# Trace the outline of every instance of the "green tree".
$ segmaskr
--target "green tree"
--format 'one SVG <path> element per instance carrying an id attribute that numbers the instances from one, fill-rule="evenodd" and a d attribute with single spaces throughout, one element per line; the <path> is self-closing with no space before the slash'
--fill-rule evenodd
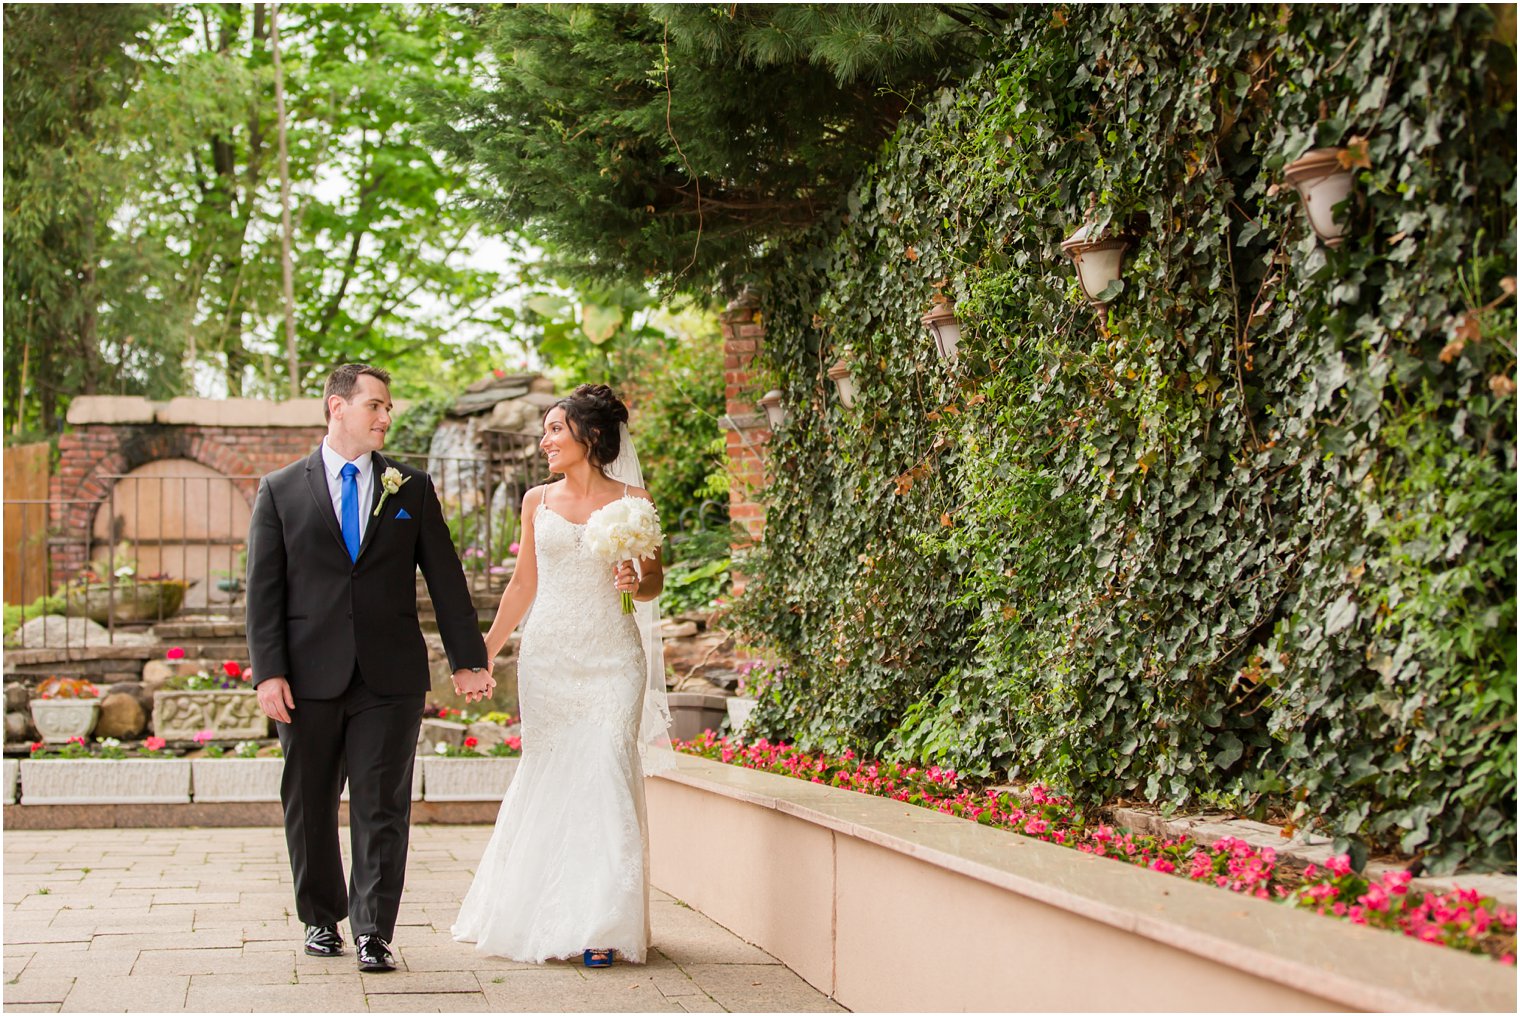
<path id="1" fill-rule="evenodd" d="M 171 396 L 198 387 L 283 398 L 279 218 L 272 69 L 267 4 L 9 6 L 5 7 L 5 285 L 6 412 L 16 426 L 53 429 L 74 393 L 108 392 Z M 466 257 L 484 234 L 460 195 L 465 179 L 423 143 L 413 94 L 424 87 L 433 95 L 463 88 L 477 53 L 473 39 L 441 8 L 420 5 L 320 4 L 281 6 L 295 222 L 294 283 L 303 386 L 314 393 L 333 362 L 357 359 L 380 361 L 398 372 L 398 395 L 421 396 L 479 376 L 499 361 L 501 273 L 468 266 Z"/>
<path id="2" fill-rule="evenodd" d="M 969 61 L 983 43 L 986 5 L 791 4 L 765 5 L 518 4 L 475 8 L 468 22 L 492 55 L 482 87 L 432 96 L 433 139 L 456 159 L 481 171 L 490 187 L 481 201 L 503 221 L 536 227 L 578 274 L 691 286 L 739 276 L 748 257 L 766 243 L 795 234 L 832 206 L 913 101 Z"/>
<path id="3" fill-rule="evenodd" d="M 109 221 L 127 192 L 118 142 L 127 127 L 119 109 L 139 80 L 140 66 L 132 55 L 155 16 L 151 5 L 4 5 L 4 257 L 5 407 L 13 430 L 54 430 L 71 394 L 118 390 L 121 373 L 136 374 L 148 391 L 161 391 L 174 385 L 178 368 L 171 341 L 155 333 L 138 288 L 159 264 L 164 251 L 148 244 L 136 248 L 119 242 Z M 105 300 L 109 293 L 123 294 L 125 299 Z"/>
<path id="4" fill-rule="evenodd" d="M 447 347 L 440 340 L 479 317 L 498 289 L 498 273 L 467 268 L 462 255 L 479 236 L 476 221 L 456 196 L 464 177 L 440 165 L 418 134 L 411 93 L 423 86 L 448 92 L 475 58 L 474 44 L 441 9 L 387 4 L 282 5 L 281 31 L 286 81 L 295 224 L 294 252 L 299 350 L 304 386 L 314 391 L 335 360 L 376 360 L 397 369 L 399 377 L 447 379 L 455 360 L 466 377 L 481 373 L 492 353 L 484 346 Z M 279 215 L 272 71 L 266 4 L 181 6 L 159 32 L 155 59 L 136 100 L 143 151 L 141 173 L 156 184 L 130 225 L 134 237 L 173 237 L 183 252 L 173 282 L 196 358 L 216 364 L 232 393 L 277 394 L 281 386 Z"/>

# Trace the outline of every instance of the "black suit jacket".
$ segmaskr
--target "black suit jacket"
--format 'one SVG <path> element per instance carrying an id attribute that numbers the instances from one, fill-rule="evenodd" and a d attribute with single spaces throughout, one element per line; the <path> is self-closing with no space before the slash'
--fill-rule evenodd
<path id="1" fill-rule="evenodd" d="M 310 457 L 263 477 L 251 517 L 247 561 L 247 632 L 254 683 L 285 675 L 296 698 L 329 699 L 343 694 L 357 667 L 366 685 L 380 696 L 427 692 L 431 682 L 426 649 L 417 618 L 415 574 L 419 567 L 426 581 L 451 669 L 486 666 L 487 659 L 474 605 L 429 475 L 420 470 L 392 462 L 373 452 L 374 498 L 357 562 L 350 560 L 333 507 L 320 446 Z M 387 497 L 378 518 L 372 515 L 382 495 L 381 473 L 395 467 L 407 479 L 396 493 Z"/>

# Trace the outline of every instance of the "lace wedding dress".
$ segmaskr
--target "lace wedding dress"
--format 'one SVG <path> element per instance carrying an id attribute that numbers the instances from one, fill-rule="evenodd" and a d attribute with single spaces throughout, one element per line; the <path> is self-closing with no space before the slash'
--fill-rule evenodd
<path id="1" fill-rule="evenodd" d="M 518 673 L 523 749 L 520 765 L 506 794 L 493 833 L 451 932 L 456 941 L 476 943 L 476 952 L 530 962 L 579 956 L 587 948 L 615 948 L 625 962 L 644 962 L 649 937 L 646 818 L 638 739 L 647 663 L 635 616 L 622 614 L 608 565 L 583 547 L 584 524 L 571 523 L 541 502 L 534 515 L 538 587 L 519 648 Z"/>

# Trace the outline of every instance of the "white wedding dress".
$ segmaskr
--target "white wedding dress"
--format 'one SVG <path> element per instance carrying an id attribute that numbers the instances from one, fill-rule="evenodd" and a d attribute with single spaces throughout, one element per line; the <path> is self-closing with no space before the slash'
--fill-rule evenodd
<path id="1" fill-rule="evenodd" d="M 534 512 L 538 591 L 521 639 L 518 664 L 519 702 L 522 720 L 522 758 L 452 932 L 455 941 L 476 943 L 476 952 L 530 962 L 579 956 L 587 948 L 615 948 L 623 961 L 643 963 L 649 941 L 646 815 L 638 740 L 647 664 L 635 616 L 622 614 L 610 567 L 583 547 L 584 524 L 573 524 L 542 503 Z"/>

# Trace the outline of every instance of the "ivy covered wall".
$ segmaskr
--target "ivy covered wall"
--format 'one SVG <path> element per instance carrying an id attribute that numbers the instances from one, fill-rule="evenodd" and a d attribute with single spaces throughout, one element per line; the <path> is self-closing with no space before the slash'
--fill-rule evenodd
<path id="1" fill-rule="evenodd" d="M 766 334 L 756 391 L 780 387 L 791 419 L 771 440 L 768 526 L 738 615 L 750 638 L 789 664 L 756 711 L 760 731 L 815 746 L 929 760 L 987 777 L 1049 780 L 1095 803 L 1115 797 L 1266 813 L 1323 829 L 1357 850 L 1391 848 L 1423 855 L 1429 868 L 1512 865 L 1515 854 L 1515 94 L 1513 21 L 1498 31 L 1486 6 L 1096 6 L 1020 8 L 1003 57 L 909 118 L 830 224 L 771 259 L 763 285 Z M 1358 170 L 1350 236 L 1338 251 L 1317 242 L 1281 169 L 1312 146 L 1345 145 Z M 1093 194 L 1097 219 L 1137 237 L 1107 313 L 1090 310 L 1058 245 L 1086 216 Z M 953 300 L 966 331 L 955 364 L 942 364 L 920 322 L 937 285 Z M 839 355 L 849 356 L 861 394 L 845 409 L 825 373 Z"/>

